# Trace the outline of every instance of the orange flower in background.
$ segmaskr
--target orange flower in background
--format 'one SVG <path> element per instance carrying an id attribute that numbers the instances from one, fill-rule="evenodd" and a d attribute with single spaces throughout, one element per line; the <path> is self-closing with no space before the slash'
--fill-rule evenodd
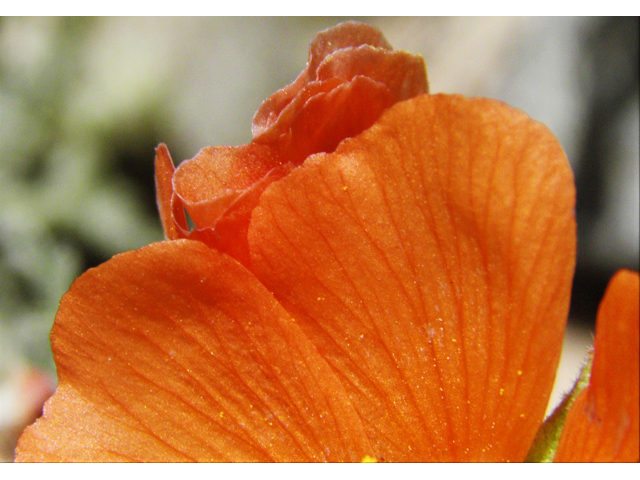
<path id="1" fill-rule="evenodd" d="M 428 94 L 423 60 L 404 52 L 394 52 L 378 31 L 363 24 L 347 23 L 319 33 L 311 45 L 308 67 L 294 83 L 265 100 L 254 118 L 252 143 L 238 147 L 209 147 L 175 169 L 164 144 L 157 149 L 156 176 L 160 213 L 168 240 L 120 255 L 79 277 L 62 300 L 51 335 L 60 384 L 42 416 L 19 440 L 18 461 L 360 461 L 371 456 L 379 461 L 524 461 L 543 420 L 561 351 L 575 261 L 575 190 L 571 170 L 562 149 L 547 128 L 498 101 Z M 600 420 L 598 434 L 606 438 L 623 430 L 614 447 L 638 451 L 637 419 L 625 409 L 637 404 L 638 378 L 617 375 L 609 362 L 637 362 L 638 342 L 619 355 L 605 353 L 622 331 L 638 332 L 638 289 L 616 296 L 615 305 L 636 301 L 636 312 L 610 306 L 608 293 L 599 316 L 596 352 L 587 415 Z M 189 231 L 185 210 L 197 226 Z"/>
<path id="2" fill-rule="evenodd" d="M 617 273 L 609 284 L 598 313 L 594 356 L 589 386 L 581 392 L 572 407 L 565 422 L 555 459 L 564 462 L 588 461 L 605 462 L 637 462 L 639 458 L 640 421 L 639 417 L 640 401 L 640 357 L 640 333 L 639 329 L 640 307 L 640 278 L 637 273 L 624 270 Z"/>

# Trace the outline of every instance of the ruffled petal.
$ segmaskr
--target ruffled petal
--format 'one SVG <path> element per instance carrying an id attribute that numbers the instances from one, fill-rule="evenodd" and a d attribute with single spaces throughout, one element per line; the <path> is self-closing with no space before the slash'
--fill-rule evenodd
<path id="1" fill-rule="evenodd" d="M 575 195 L 572 172 L 561 148 L 549 130 L 519 112 L 495 101 L 438 95 L 422 96 L 398 104 L 386 111 L 374 126 L 357 137 L 345 140 L 333 154 L 316 155 L 264 192 L 248 226 L 252 270 L 292 314 L 340 378 L 364 424 L 378 461 L 523 461 L 545 413 L 561 351 L 575 261 L 576 229 L 574 213 Z"/>
<path id="2" fill-rule="evenodd" d="M 386 39 L 380 30 L 367 24 L 353 21 L 347 21 L 322 31 L 318 33 L 310 43 L 309 56 L 307 69 L 310 73 L 310 79 L 315 81 L 317 71 L 320 64 L 329 56 L 335 52 L 346 49 L 367 45 L 377 49 L 391 51 L 392 47 Z"/>
<path id="3" fill-rule="evenodd" d="M 639 417 L 640 395 L 640 329 L 640 278 L 636 272 L 622 270 L 613 277 L 606 291 L 598 312 L 595 342 L 595 350 L 589 386 L 580 393 L 567 416 L 554 460 L 558 462 L 638 462 L 640 458 L 640 421 Z"/>
<path id="4" fill-rule="evenodd" d="M 272 144 L 283 157 L 297 165 L 314 153 L 323 152 L 332 152 L 342 140 L 358 134 L 368 128 L 379 118 L 383 111 L 396 103 L 389 89 L 383 84 L 364 76 L 358 76 L 350 81 L 342 83 L 326 92 L 321 92 L 310 97 L 303 106 L 291 112 L 292 120 Z"/>
<path id="5" fill-rule="evenodd" d="M 316 72 L 319 66 L 326 57 L 339 50 L 365 45 L 384 50 L 391 50 L 392 48 L 378 29 L 363 23 L 355 22 L 345 22 L 318 33 L 311 42 L 307 67 L 293 83 L 276 92 L 264 101 L 256 113 L 253 120 L 252 131 L 254 138 L 261 141 L 274 138 L 284 130 L 277 125 L 288 124 L 291 115 L 287 114 L 283 116 L 282 113 L 298 95 L 302 91 L 306 84 L 317 79 Z"/>
<path id="6" fill-rule="evenodd" d="M 428 91 L 426 75 L 426 66 L 423 58 L 403 51 L 388 51 L 366 45 L 355 48 L 339 50 L 330 55 L 320 64 L 316 75 L 318 80 L 337 78 L 352 80 L 360 75 L 385 85 L 391 93 L 394 99 L 394 103 L 414 97 Z"/>
<path id="7" fill-rule="evenodd" d="M 252 129 L 255 141 L 239 147 L 209 147 L 201 150 L 195 158 L 182 163 L 172 176 L 167 162 L 158 163 L 159 206 L 168 237 L 197 239 L 233 257 L 248 267 L 250 262 L 247 240 L 248 225 L 252 210 L 257 206 L 259 196 L 270 183 L 285 176 L 312 154 L 332 151 L 346 138 L 357 135 L 372 125 L 385 110 L 397 102 L 425 92 L 428 88 L 424 61 L 420 56 L 402 52 L 393 52 L 379 30 L 358 22 L 347 22 L 319 33 L 311 43 L 307 68 L 294 82 L 265 100 L 254 117 Z M 172 225 L 180 223 L 178 216 L 184 216 L 183 207 L 197 226 L 193 233 Z M 169 221 L 169 212 L 177 217 L 175 221 Z M 170 209 L 166 197 L 171 196 Z"/>
<path id="8" fill-rule="evenodd" d="M 277 92 L 263 103 L 256 113 L 253 120 L 252 131 L 254 131 L 254 139 L 261 143 L 272 143 L 289 131 L 291 125 L 297 117 L 300 111 L 310 99 L 316 96 L 325 94 L 347 83 L 344 79 L 334 78 L 326 78 L 322 81 L 313 81 L 305 83 L 296 93 L 294 97 L 289 99 L 282 109 L 277 111 L 265 110 L 271 106 L 273 96 L 277 99 L 282 91 L 288 91 L 291 85 Z M 268 115 L 269 126 L 262 128 L 255 122 L 260 122 L 261 115 Z M 256 130 L 259 134 L 255 134 Z"/>
<path id="9" fill-rule="evenodd" d="M 182 163 L 173 176 L 173 187 L 180 203 L 186 209 L 198 228 L 210 228 L 215 226 L 215 222 L 220 218 L 244 195 L 255 189 L 261 193 L 266 185 L 260 184 L 269 173 L 282 167 L 282 162 L 269 146 L 252 143 L 235 147 L 208 147 L 201 150 L 196 157 Z"/>
<path id="10" fill-rule="evenodd" d="M 205 147 L 192 159 L 185 161 L 170 176 L 169 169 L 157 158 L 162 158 L 159 153 L 156 160 L 156 182 L 158 186 L 158 202 L 163 223 L 173 226 L 177 236 L 168 238 L 187 238 L 200 241 L 221 252 L 229 254 L 247 267 L 249 262 L 247 235 L 248 225 L 251 213 L 264 189 L 272 182 L 288 174 L 295 167 L 290 163 L 283 163 L 271 146 L 250 143 L 246 145 L 234 147 Z M 197 227 L 189 232 L 186 224 L 185 210 Z M 169 195 L 162 190 L 170 191 L 171 196 L 170 207 L 164 199 Z M 170 180 L 159 181 L 166 178 Z"/>
<path id="11" fill-rule="evenodd" d="M 275 301 L 273 297 L 243 266 L 196 241 L 180 240 L 158 243 L 116 257 L 79 278 L 62 301 L 52 333 L 52 344 L 60 381 L 59 389 L 46 406 L 44 416 L 21 437 L 16 454 L 19 461 L 303 461 L 359 461 L 371 452 L 361 423 L 339 381 L 288 313 Z"/>
<path id="12" fill-rule="evenodd" d="M 254 116 L 252 130 L 255 142 L 273 144 L 283 157 L 298 163 L 313 153 L 333 151 L 341 140 L 361 132 L 372 124 L 386 108 L 399 101 L 428 92 L 428 87 L 424 60 L 419 56 L 402 51 L 394 52 L 380 31 L 368 25 L 356 22 L 346 22 L 319 33 L 311 42 L 307 67 L 294 83 L 275 93 L 262 104 Z M 314 137 L 310 140 L 304 136 L 304 132 L 311 132 Z M 332 95 L 331 89 L 340 90 Z M 353 82 L 359 82 L 354 86 L 349 86 Z"/>

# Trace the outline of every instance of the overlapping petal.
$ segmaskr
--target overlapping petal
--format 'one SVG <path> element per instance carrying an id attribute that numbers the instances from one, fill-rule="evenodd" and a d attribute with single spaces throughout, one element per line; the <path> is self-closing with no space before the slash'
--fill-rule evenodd
<path id="1" fill-rule="evenodd" d="M 17 451 L 18 461 L 233 461 L 358 461 L 371 452 L 361 423 L 339 381 L 291 317 L 250 273 L 230 258 L 191 240 L 155 243 L 137 251 L 122 254 L 79 278 L 62 301 L 51 338 L 60 384 L 56 395 L 46 404 L 44 417 L 22 435 Z"/>
<path id="2" fill-rule="evenodd" d="M 271 183 L 283 177 L 313 153 L 333 151 L 342 140 L 360 133 L 371 126 L 385 110 L 395 103 L 428 92 L 424 60 L 418 55 L 393 51 L 379 30 L 361 23 L 347 22 L 319 33 L 311 43 L 308 65 L 295 82 L 272 95 L 258 109 L 253 122 L 254 142 L 238 147 L 211 147 L 201 150 L 196 157 L 181 164 L 173 175 L 171 186 L 159 177 L 168 178 L 173 170 L 164 161 L 156 160 L 163 170 L 157 170 L 157 184 L 165 186 L 166 194 L 157 193 L 167 238 L 189 238 L 201 240 L 210 246 L 231 255 L 245 265 L 249 266 L 249 253 L 246 239 L 251 211 L 257 205 L 260 194 Z M 195 233 L 189 233 L 180 218 L 170 219 L 167 214 L 183 215 L 184 208 L 197 226 Z M 170 158 L 166 147 L 160 147 L 157 157 Z"/>
<path id="3" fill-rule="evenodd" d="M 640 398 L 640 278 L 636 272 L 623 270 L 617 273 L 610 282 L 598 312 L 595 342 L 595 350 L 589 385 L 578 395 L 567 416 L 554 461 L 567 462 L 638 462 L 640 458 L 640 420 L 639 416 Z"/>
<path id="4" fill-rule="evenodd" d="M 362 129 L 352 135 L 371 125 L 374 113 L 381 114 L 380 106 L 387 101 L 391 104 L 428 92 L 425 64 L 420 56 L 404 52 L 394 52 L 380 31 L 368 25 L 356 22 L 345 22 L 339 25 L 318 33 L 311 43 L 307 67 L 292 84 L 280 90 L 264 101 L 254 116 L 252 130 L 255 141 L 262 143 L 272 143 L 296 129 L 296 124 L 304 123 L 328 110 L 331 104 L 339 108 L 350 108 L 353 112 L 351 120 L 357 123 L 359 113 L 371 118 L 371 123 L 361 120 Z M 365 94 L 372 103 L 364 110 L 355 109 L 362 98 L 362 91 L 349 87 L 349 82 L 362 80 L 364 78 L 371 80 L 371 89 Z M 339 138 L 339 130 L 354 129 L 353 125 L 336 123 L 315 132 L 319 137 L 323 136 Z M 342 100 L 337 102 L 333 99 L 323 98 L 323 94 L 337 88 L 343 90 Z M 285 140 L 278 146 L 291 154 L 295 154 Z M 302 159 L 313 152 L 309 151 L 305 156 L 297 155 Z"/>
<path id="5" fill-rule="evenodd" d="M 293 315 L 339 377 L 362 419 L 378 460 L 402 461 L 523 460 L 542 420 L 553 383 L 562 343 L 575 259 L 574 187 L 572 173 L 560 146 L 547 128 L 499 102 L 441 95 L 423 96 L 393 106 L 364 134 L 344 141 L 333 154 L 317 155 L 307 160 L 304 165 L 266 190 L 253 214 L 249 230 L 252 270 Z"/>

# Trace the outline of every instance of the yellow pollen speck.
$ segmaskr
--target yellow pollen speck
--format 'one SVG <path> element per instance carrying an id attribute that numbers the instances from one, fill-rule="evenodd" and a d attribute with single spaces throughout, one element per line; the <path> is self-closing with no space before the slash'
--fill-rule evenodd
<path id="1" fill-rule="evenodd" d="M 504 393 L 504 388 L 500 388 L 500 395 L 502 396 Z"/>
<path id="2" fill-rule="evenodd" d="M 221 417 L 219 418 L 223 418 L 224 416 L 224 412 L 220 412 L 219 416 Z"/>
<path id="3" fill-rule="evenodd" d="M 453 341 L 452 342 L 456 343 L 457 341 L 455 338 L 451 340 Z"/>
<path id="4" fill-rule="evenodd" d="M 344 186 L 343 189 L 345 191 L 349 188 L 346 186 Z"/>
<path id="5" fill-rule="evenodd" d="M 318 297 L 317 300 L 319 301 L 324 300 L 324 297 Z"/>
<path id="6" fill-rule="evenodd" d="M 365 455 L 363 459 L 362 458 L 361 463 L 377 463 L 377 459 L 374 457 L 367 455 Z"/>
<path id="7" fill-rule="evenodd" d="M 525 418 L 525 414 L 520 414 L 520 418 Z"/>
<path id="8" fill-rule="evenodd" d="M 518 376 L 522 375 L 523 371 L 522 373 L 522 370 L 518 370 L 517 373 L 517 375 L 520 375 Z"/>

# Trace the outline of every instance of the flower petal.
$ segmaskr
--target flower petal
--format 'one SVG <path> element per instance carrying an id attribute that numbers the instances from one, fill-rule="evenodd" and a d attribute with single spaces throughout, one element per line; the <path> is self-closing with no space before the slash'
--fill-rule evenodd
<path id="1" fill-rule="evenodd" d="M 562 149 L 549 131 L 520 112 L 495 101 L 438 95 L 417 97 L 389 108 L 374 126 L 357 137 L 345 140 L 333 154 L 316 155 L 264 192 L 248 227 L 252 270 L 292 314 L 340 378 L 364 423 L 378 461 L 523 460 L 544 416 L 561 350 L 575 262 L 576 230 L 574 214 L 575 192 L 572 173 Z"/>
<path id="2" fill-rule="evenodd" d="M 309 52 L 309 58 L 307 70 L 310 72 L 310 80 L 316 80 L 315 74 L 320 64 L 330 55 L 340 50 L 367 45 L 382 50 L 392 50 L 392 46 L 388 42 L 380 30 L 374 27 L 364 23 L 352 21 L 347 21 L 322 31 L 317 34 L 311 42 Z"/>
<path id="3" fill-rule="evenodd" d="M 428 91 L 425 62 L 423 58 L 418 55 L 413 55 L 403 51 L 388 51 L 366 45 L 355 48 L 338 50 L 325 58 L 318 68 L 317 75 L 318 80 L 337 78 L 351 80 L 358 76 L 364 76 L 383 84 L 389 89 L 394 99 L 394 103 L 411 98 Z"/>
<path id="4" fill-rule="evenodd" d="M 17 460 L 111 461 L 115 460 L 176 461 L 196 460 L 219 461 L 305 461 L 310 460 L 359 461 L 371 452 L 361 423 L 339 381 L 294 321 L 253 276 L 235 261 L 192 240 L 157 243 L 116 257 L 79 278 L 62 301 L 52 333 L 52 343 L 60 380 L 59 390 L 45 408 L 45 416 L 23 434 L 17 450 Z"/>
<path id="5" fill-rule="evenodd" d="M 342 139 L 359 133 L 373 124 L 383 111 L 396 102 L 427 92 L 428 88 L 424 61 L 420 56 L 401 51 L 394 52 L 380 31 L 368 25 L 356 22 L 346 22 L 317 34 L 311 42 L 307 67 L 296 80 L 264 101 L 254 116 L 252 130 L 255 142 L 274 145 L 282 156 L 295 163 L 299 163 L 313 153 L 333 151 Z"/>
<path id="6" fill-rule="evenodd" d="M 589 386 L 580 393 L 567 416 L 554 461 L 565 462 L 638 462 L 640 458 L 640 421 L 639 417 L 640 393 L 639 381 L 640 373 L 640 305 L 640 278 L 636 272 L 622 270 L 613 277 L 606 291 L 598 312 L 595 342 L 595 350 Z"/>
<path id="7" fill-rule="evenodd" d="M 171 195 L 170 211 L 178 219 L 185 216 L 186 209 L 197 228 L 189 232 L 184 219 L 184 226 L 175 227 L 180 237 L 198 240 L 219 251 L 230 255 L 245 265 L 249 262 L 248 244 L 246 239 L 250 215 L 264 189 L 273 181 L 281 178 L 290 172 L 293 167 L 291 163 L 282 163 L 279 157 L 270 146 L 252 143 L 235 147 L 208 147 L 203 149 L 193 158 L 183 162 L 170 179 L 169 187 Z M 160 210 L 164 226 L 167 207 L 160 199 L 168 195 L 162 193 L 161 182 L 157 179 Z M 163 173 L 158 167 L 167 169 L 156 159 L 156 178 L 170 177 L 168 173 Z"/>
<path id="8" fill-rule="evenodd" d="M 184 161 L 176 171 L 173 177 L 173 186 L 179 202 L 186 209 L 198 228 L 211 228 L 243 194 L 252 189 L 256 189 L 261 193 L 269 182 L 264 186 L 260 183 L 269 173 L 282 167 L 282 163 L 269 146 L 252 143 L 235 147 L 208 147 L 203 149 L 192 159 Z"/>
<path id="9" fill-rule="evenodd" d="M 342 83 L 329 91 L 316 94 L 307 100 L 303 106 L 291 113 L 292 121 L 273 144 L 283 157 L 298 165 L 310 155 L 320 152 L 332 152 L 343 139 L 356 135 L 368 128 L 377 120 L 384 110 L 392 106 L 395 102 L 388 88 L 383 84 L 364 76 L 358 76 L 351 81 Z"/>
<path id="10" fill-rule="evenodd" d="M 161 220 L 166 238 L 170 240 L 174 240 L 186 237 L 186 231 L 188 228 L 183 208 L 175 208 L 174 201 L 174 192 L 172 180 L 174 174 L 175 168 L 168 149 L 165 144 L 161 144 L 156 148 L 155 169 L 155 176 L 157 203 Z"/>
<path id="11" fill-rule="evenodd" d="M 390 45 L 379 30 L 366 24 L 357 22 L 345 22 L 318 33 L 310 43 L 308 66 L 293 83 L 276 92 L 264 101 L 254 116 L 252 128 L 254 139 L 259 140 L 272 140 L 285 130 L 291 116 L 290 114 L 281 115 L 309 82 L 313 82 L 317 78 L 316 73 L 318 67 L 326 57 L 341 49 L 366 45 L 385 50 L 392 50 Z"/>

